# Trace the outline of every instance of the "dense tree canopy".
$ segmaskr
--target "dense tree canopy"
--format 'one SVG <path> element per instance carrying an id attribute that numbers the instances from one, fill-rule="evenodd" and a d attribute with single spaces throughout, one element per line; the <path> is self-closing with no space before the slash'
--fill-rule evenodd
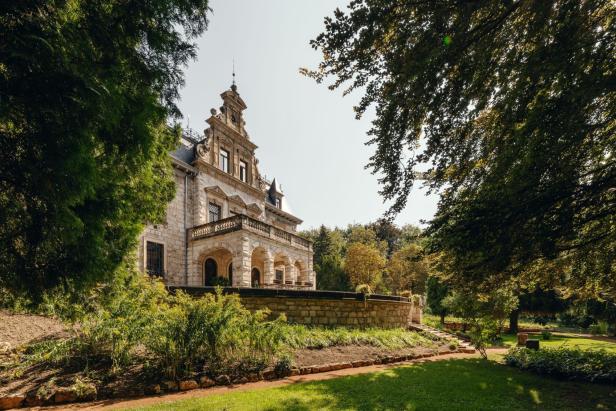
<path id="1" fill-rule="evenodd" d="M 369 142 L 377 147 L 368 165 L 381 176 L 382 196 L 393 201 L 392 214 L 404 208 L 415 177 L 414 168 L 421 164 L 429 165 L 429 188 L 441 195 L 438 212 L 429 229 L 433 250 L 449 254 L 451 270 L 466 281 L 491 287 L 496 281 L 523 273 L 547 273 L 534 267 L 552 265 L 549 280 L 582 294 L 616 298 L 616 65 L 616 3 L 609 0 L 516 0 L 471 2 L 463 1 L 353 0 L 346 11 L 336 10 L 334 16 L 325 20 L 325 30 L 311 44 L 323 53 L 323 60 L 317 70 L 306 73 L 321 81 L 334 78 L 330 88 L 346 87 L 347 92 L 358 89 L 365 93 L 356 110 L 359 117 L 374 103 L 376 111 Z"/>
<path id="2" fill-rule="evenodd" d="M 358 283 L 357 278 L 351 279 L 350 267 L 358 269 L 352 276 L 357 277 L 368 275 L 363 279 L 369 282 L 372 290 L 379 293 L 396 294 L 412 289 L 414 294 L 422 294 L 425 290 L 425 281 L 429 265 L 421 244 L 423 231 L 418 227 L 410 225 L 398 226 L 385 220 L 379 220 L 368 224 L 351 224 L 344 228 L 328 228 L 324 226 L 300 233 L 306 238 L 313 241 L 313 258 L 317 281 L 317 288 L 323 290 L 354 291 Z M 371 267 L 365 273 L 361 273 L 362 268 L 357 247 L 352 250 L 352 245 L 363 245 L 362 252 L 369 249 L 375 260 L 380 260 L 379 269 L 370 273 Z M 345 261 L 351 261 L 350 265 L 345 268 Z"/>
<path id="3" fill-rule="evenodd" d="M 385 267 L 386 261 L 379 250 L 373 246 L 356 242 L 349 245 L 344 263 L 344 270 L 348 275 L 353 288 L 362 285 L 369 285 L 372 290 L 376 289 L 377 285 L 382 281 L 382 273 Z"/>
<path id="4" fill-rule="evenodd" d="M 207 0 L 102 1 L 98 0 L 24 0 L 0 3 L 0 162 L 0 285 L 36 295 L 46 288 L 68 281 L 81 284 L 110 275 L 134 245 L 143 223 L 160 221 L 174 190 L 168 153 L 177 143 L 177 131 L 167 127 L 168 118 L 179 114 L 175 102 L 182 80 L 182 68 L 196 53 L 191 40 L 206 29 Z"/>

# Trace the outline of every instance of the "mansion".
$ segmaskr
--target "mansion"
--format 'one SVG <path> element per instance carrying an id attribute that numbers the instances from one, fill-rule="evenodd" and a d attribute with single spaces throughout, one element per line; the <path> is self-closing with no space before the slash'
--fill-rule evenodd
<path id="1" fill-rule="evenodd" d="M 230 89 L 221 94 L 223 103 L 219 110 L 212 109 L 203 138 L 199 140 L 187 135 L 183 136 L 180 147 L 170 154 L 173 162 L 176 187 L 175 197 L 168 206 L 165 224 L 148 225 L 140 237 L 138 260 L 140 270 L 163 278 L 168 285 L 181 286 L 209 286 L 218 285 L 240 287 L 315 289 L 316 282 L 312 259 L 312 243 L 296 234 L 296 228 L 302 221 L 292 213 L 282 190 L 276 179 L 268 181 L 260 175 L 255 151 L 258 146 L 249 139 L 242 116 L 246 106 L 233 83 Z"/>

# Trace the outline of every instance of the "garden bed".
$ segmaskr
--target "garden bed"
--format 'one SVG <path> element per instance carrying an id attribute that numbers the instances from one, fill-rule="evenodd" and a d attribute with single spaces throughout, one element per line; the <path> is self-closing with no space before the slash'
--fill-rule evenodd
<path id="1" fill-rule="evenodd" d="M 265 369 L 215 375 L 203 372 L 196 372 L 190 376 L 174 380 L 162 378 L 146 366 L 149 359 L 145 351 L 136 363 L 116 373 L 110 372 L 111 365 L 108 360 L 92 361 L 86 365 L 51 364 L 41 357 L 28 366 L 23 361 L 27 344 L 35 344 L 42 357 L 53 354 L 53 350 L 61 349 L 57 342 L 69 335 L 64 325 L 59 321 L 46 317 L 26 315 L 13 316 L 4 312 L 0 321 L 10 318 L 11 327 L 3 327 L 1 337 L 11 342 L 12 349 L 0 357 L 0 409 L 18 406 L 32 406 L 101 399 L 135 397 L 221 385 L 237 384 L 265 379 L 273 379 L 293 375 L 317 373 L 346 368 L 403 361 L 458 351 L 455 342 L 401 329 L 394 330 L 329 328 L 309 327 L 290 325 L 285 326 L 285 345 L 290 348 L 283 353 L 288 360 L 273 362 Z"/>

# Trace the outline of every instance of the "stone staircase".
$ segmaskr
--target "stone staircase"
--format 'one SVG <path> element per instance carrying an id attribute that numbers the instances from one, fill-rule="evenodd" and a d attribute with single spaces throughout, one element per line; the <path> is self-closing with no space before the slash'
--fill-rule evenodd
<path id="1" fill-rule="evenodd" d="M 422 331 L 431 334 L 440 338 L 445 338 L 452 339 L 457 341 L 459 346 L 459 352 L 463 353 L 467 353 L 471 354 L 476 352 L 476 350 L 471 343 L 460 338 L 454 334 L 446 331 L 441 330 L 428 326 L 424 324 L 414 323 L 409 323 L 409 329 L 417 331 Z"/>

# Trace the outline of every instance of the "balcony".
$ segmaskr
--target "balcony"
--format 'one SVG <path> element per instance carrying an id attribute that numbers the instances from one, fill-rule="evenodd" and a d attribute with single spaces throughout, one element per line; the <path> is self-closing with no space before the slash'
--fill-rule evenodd
<path id="1" fill-rule="evenodd" d="M 294 234 L 288 232 L 264 222 L 252 218 L 242 214 L 239 214 L 234 216 L 198 226 L 188 229 L 188 238 L 192 241 L 216 236 L 236 231 L 243 230 L 249 231 L 261 236 L 301 249 L 312 251 L 312 242 Z"/>

